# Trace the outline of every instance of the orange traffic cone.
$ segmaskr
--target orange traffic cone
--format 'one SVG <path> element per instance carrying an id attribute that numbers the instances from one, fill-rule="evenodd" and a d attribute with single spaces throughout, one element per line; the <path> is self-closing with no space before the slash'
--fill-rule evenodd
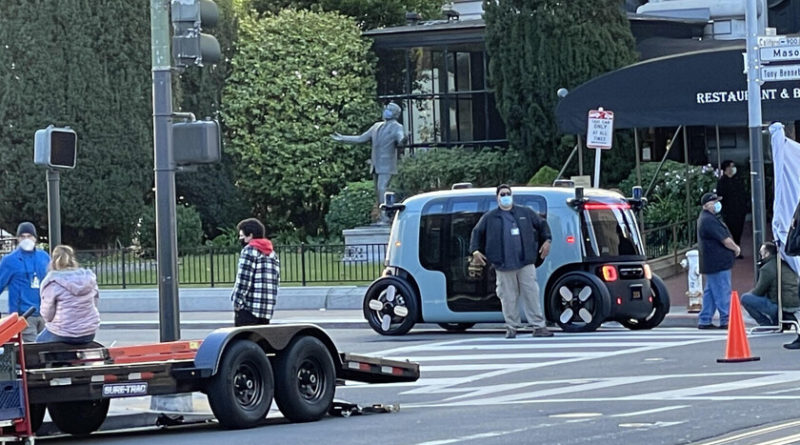
<path id="1" fill-rule="evenodd" d="M 751 353 L 745 331 L 745 328 L 742 316 L 738 292 L 734 290 L 731 296 L 726 354 L 725 358 L 717 359 L 717 362 L 736 362 L 755 361 L 760 360 L 760 357 L 754 357 L 750 355 Z"/>

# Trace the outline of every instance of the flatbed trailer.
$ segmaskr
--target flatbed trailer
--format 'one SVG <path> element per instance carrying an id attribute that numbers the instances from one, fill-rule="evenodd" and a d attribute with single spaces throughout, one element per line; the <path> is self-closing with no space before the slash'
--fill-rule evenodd
<path id="1" fill-rule="evenodd" d="M 284 417 L 295 422 L 317 421 L 331 409 L 336 385 L 348 380 L 372 383 L 410 382 L 419 379 L 419 365 L 408 361 L 398 361 L 339 352 L 325 331 L 314 324 L 268 325 L 217 329 L 203 339 L 107 348 L 95 342 L 77 346 L 61 343 L 23 344 L 20 333 L 26 324 L 25 317 L 13 314 L 0 321 L 0 440 L 16 439 L 32 443 L 35 432 L 42 423 L 46 408 L 53 422 L 62 432 L 75 435 L 87 435 L 97 430 L 105 420 L 111 398 L 201 392 L 207 395 L 212 412 L 222 427 L 232 429 L 247 428 L 259 425 L 267 416 L 273 397 Z"/>

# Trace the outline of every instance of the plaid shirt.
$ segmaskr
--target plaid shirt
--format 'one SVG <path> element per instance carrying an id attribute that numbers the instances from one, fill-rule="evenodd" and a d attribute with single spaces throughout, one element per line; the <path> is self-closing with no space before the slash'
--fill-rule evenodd
<path id="1" fill-rule="evenodd" d="M 231 297 L 235 310 L 245 310 L 257 317 L 271 319 L 276 301 L 280 276 L 280 263 L 275 251 L 267 255 L 250 246 L 246 246 L 242 249 L 238 265 L 238 270 Z"/>

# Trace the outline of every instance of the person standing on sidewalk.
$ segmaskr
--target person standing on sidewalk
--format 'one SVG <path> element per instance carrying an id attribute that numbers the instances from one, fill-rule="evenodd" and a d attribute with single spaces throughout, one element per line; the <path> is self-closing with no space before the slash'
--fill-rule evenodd
<path id="1" fill-rule="evenodd" d="M 748 211 L 748 207 L 749 197 L 746 193 L 743 185 L 736 176 L 737 170 L 735 163 L 731 160 L 726 160 L 721 163 L 722 175 L 717 182 L 716 191 L 717 195 L 723 200 L 721 213 L 724 221 L 730 230 L 733 241 L 738 245 L 740 244 L 746 215 Z M 743 258 L 741 252 L 736 258 Z"/>
<path id="2" fill-rule="evenodd" d="M 46 275 L 50 258 L 47 253 L 36 247 L 37 235 L 35 226 L 30 222 L 21 222 L 18 227 L 16 233 L 18 245 L 15 250 L 0 261 L 0 293 L 8 287 L 8 296 L 9 312 L 16 312 L 21 315 L 30 308 L 35 308 L 34 312 L 27 319 L 28 325 L 22 334 L 24 342 L 34 342 L 38 333 L 44 329 L 45 323 L 40 313 L 40 291 L 41 281 Z"/>
<path id="3" fill-rule="evenodd" d="M 231 297 L 234 308 L 234 323 L 237 327 L 241 326 L 269 324 L 273 313 L 279 287 L 280 271 L 280 263 L 270 240 L 264 237 L 265 229 L 263 224 L 255 218 L 248 218 L 238 223 L 237 227 L 242 248 L 238 265 L 236 278 Z"/>
<path id="4" fill-rule="evenodd" d="M 50 270 L 42 281 L 41 288 L 41 313 L 46 322 L 45 327 L 36 338 L 36 342 L 59 342 L 71 344 L 84 344 L 92 341 L 100 325 L 100 315 L 97 307 L 99 292 L 95 274 L 89 269 L 81 268 L 75 256 L 74 250 L 70 246 L 60 245 L 53 248 Z"/>
<path id="5" fill-rule="evenodd" d="M 716 327 L 711 323 L 715 312 L 719 312 L 720 324 L 719 328 L 727 330 L 731 295 L 731 270 L 737 256 L 741 254 L 741 248 L 733 241 L 729 228 L 717 217 L 722 207 L 721 198 L 714 193 L 705 193 L 701 198 L 702 209 L 697 221 L 697 236 L 699 249 L 700 273 L 706 276 L 702 302 L 702 309 L 699 315 L 698 329 L 710 329 Z"/>
<path id="6" fill-rule="evenodd" d="M 520 319 L 519 303 L 521 303 L 528 323 L 533 325 L 533 337 L 548 337 L 554 334 L 546 328 L 542 301 L 539 294 L 535 265 L 537 255 L 544 259 L 548 255 L 551 244 L 551 235 L 548 223 L 529 207 L 513 205 L 512 190 L 507 184 L 501 184 L 495 189 L 498 208 L 491 210 L 482 216 L 472 231 L 470 245 L 473 261 L 484 266 L 487 261 L 493 265 L 496 271 L 496 292 L 501 302 L 506 328 L 506 338 L 515 338 L 517 331 L 522 327 Z"/>
<path id="7" fill-rule="evenodd" d="M 759 251 L 761 259 L 759 263 L 759 272 L 757 282 L 754 288 L 741 296 L 741 305 L 760 326 L 778 326 L 778 295 L 777 248 L 774 242 L 767 241 L 763 243 Z M 800 308 L 800 296 L 798 296 L 798 276 L 791 268 L 787 262 L 782 262 L 780 286 L 782 310 L 794 312 Z"/>

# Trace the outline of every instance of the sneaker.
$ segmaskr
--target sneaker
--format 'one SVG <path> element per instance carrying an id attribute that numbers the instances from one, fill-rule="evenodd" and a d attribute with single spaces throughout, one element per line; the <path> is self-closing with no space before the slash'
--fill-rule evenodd
<path id="1" fill-rule="evenodd" d="M 545 327 L 538 327 L 534 329 L 532 336 L 535 337 L 551 337 L 555 335 L 550 331 L 550 330 Z"/>
<path id="2" fill-rule="evenodd" d="M 512 339 L 516 337 L 516 330 L 508 328 L 506 330 L 505 338 L 508 339 Z"/>
<path id="3" fill-rule="evenodd" d="M 698 324 L 697 328 L 702 330 L 709 329 L 715 329 L 716 327 L 715 325 L 711 324 Z"/>
<path id="4" fill-rule="evenodd" d="M 728 328 L 728 324 L 724 324 L 719 326 L 719 329 L 723 330 L 727 330 Z"/>
<path id="5" fill-rule="evenodd" d="M 798 336 L 798 338 L 792 342 L 787 344 L 782 344 L 785 349 L 793 350 L 800 349 L 800 336 Z"/>

